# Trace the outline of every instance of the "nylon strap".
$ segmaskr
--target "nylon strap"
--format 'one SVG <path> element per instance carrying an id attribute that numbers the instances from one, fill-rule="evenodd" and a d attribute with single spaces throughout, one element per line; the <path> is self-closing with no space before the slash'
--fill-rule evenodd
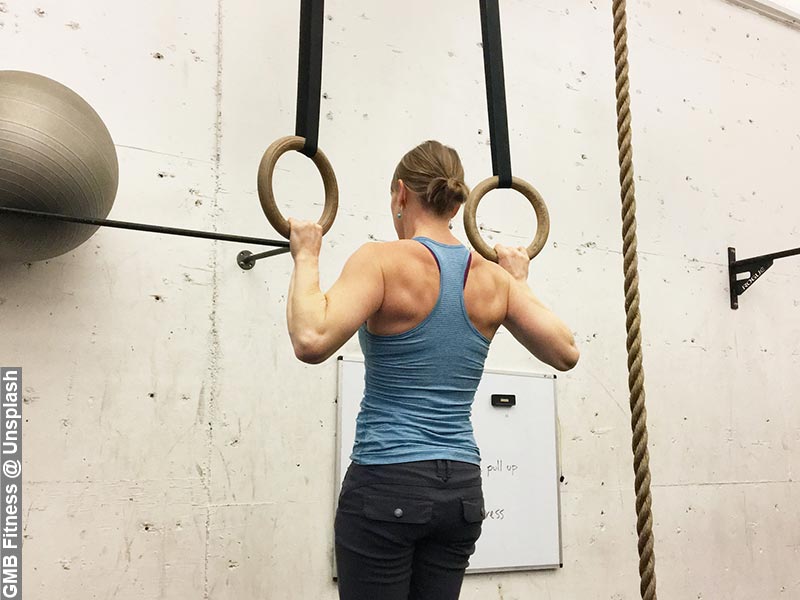
<path id="1" fill-rule="evenodd" d="M 318 145 L 322 67 L 324 11 L 324 0 L 302 0 L 300 16 L 296 126 L 296 135 L 305 138 L 305 144 L 301 152 L 311 158 L 316 154 Z"/>
<path id="2" fill-rule="evenodd" d="M 490 135 L 493 174 L 499 177 L 499 188 L 511 188 L 512 178 L 508 123 L 505 89 L 500 17 L 498 0 L 480 0 L 482 36 Z"/>

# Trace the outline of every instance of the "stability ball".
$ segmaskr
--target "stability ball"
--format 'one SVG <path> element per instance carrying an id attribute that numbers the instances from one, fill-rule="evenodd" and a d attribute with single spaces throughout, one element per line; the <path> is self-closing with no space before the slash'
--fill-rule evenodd
<path id="1" fill-rule="evenodd" d="M 98 115 L 87 102 L 67 87 L 49 78 L 34 73 L 0 70 L 0 206 L 42 211 L 94 218 L 105 218 L 111 210 L 118 186 L 118 163 L 115 148 L 109 132 Z M 30 262 L 54 257 L 70 251 L 89 239 L 98 227 L 0 213 L 0 261 Z"/>

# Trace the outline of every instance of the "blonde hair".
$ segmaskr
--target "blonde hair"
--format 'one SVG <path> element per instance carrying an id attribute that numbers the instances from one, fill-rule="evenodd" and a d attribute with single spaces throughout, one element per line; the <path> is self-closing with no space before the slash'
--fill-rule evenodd
<path id="1" fill-rule="evenodd" d="M 469 189 L 464 181 L 464 170 L 459 156 L 455 149 L 444 145 L 437 141 L 429 140 L 419 145 L 404 155 L 396 168 L 392 179 L 391 190 L 396 192 L 398 180 L 402 180 L 407 188 L 418 195 L 424 207 L 441 216 L 450 214 L 456 207 L 465 202 L 469 193 Z"/>

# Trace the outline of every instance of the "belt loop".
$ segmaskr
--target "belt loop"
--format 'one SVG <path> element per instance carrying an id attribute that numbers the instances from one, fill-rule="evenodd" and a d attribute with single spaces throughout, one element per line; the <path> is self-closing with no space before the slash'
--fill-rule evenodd
<path id="1" fill-rule="evenodd" d="M 444 460 L 438 459 L 436 461 L 436 474 L 439 479 L 446 481 L 446 464 Z"/>

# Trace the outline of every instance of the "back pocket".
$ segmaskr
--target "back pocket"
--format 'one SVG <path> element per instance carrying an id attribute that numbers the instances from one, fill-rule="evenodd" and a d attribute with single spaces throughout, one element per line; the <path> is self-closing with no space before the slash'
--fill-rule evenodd
<path id="1" fill-rule="evenodd" d="M 462 504 L 464 519 L 470 523 L 478 523 L 484 520 L 486 516 L 483 497 L 471 498 L 462 499 Z"/>
<path id="2" fill-rule="evenodd" d="M 417 524 L 429 523 L 432 516 L 433 502 L 428 500 L 389 496 L 365 495 L 364 500 L 364 514 L 367 518 L 378 521 Z"/>

